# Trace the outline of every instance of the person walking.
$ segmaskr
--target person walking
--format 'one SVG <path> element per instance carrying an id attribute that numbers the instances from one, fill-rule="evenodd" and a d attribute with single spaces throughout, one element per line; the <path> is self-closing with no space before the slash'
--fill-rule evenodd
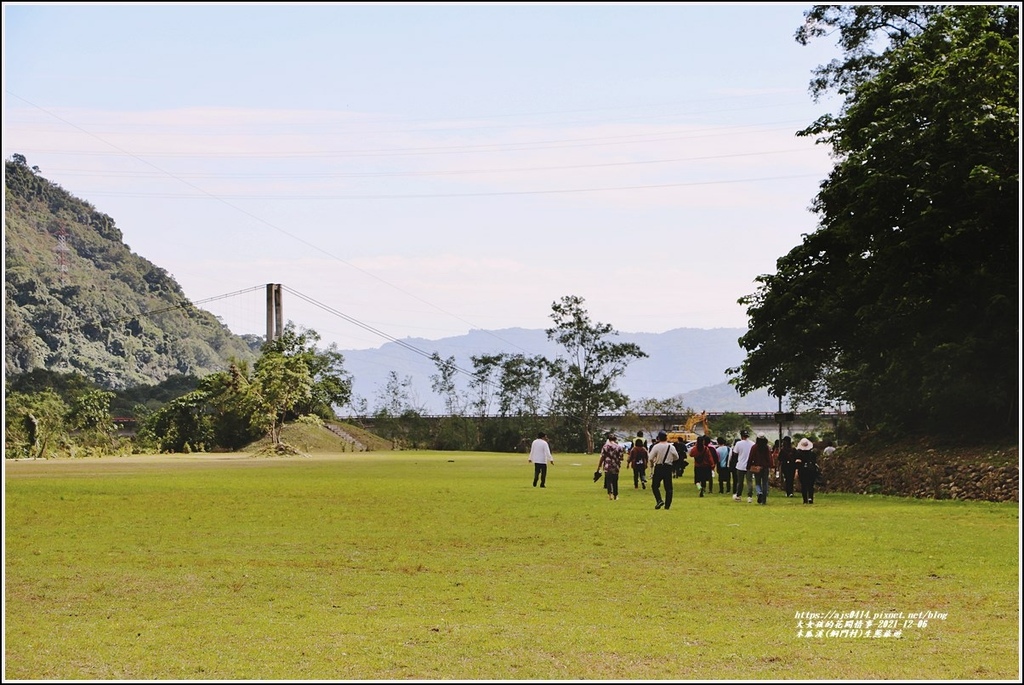
<path id="1" fill-rule="evenodd" d="M 783 481 L 783 486 L 787 498 L 793 496 L 794 484 L 794 478 L 797 466 L 795 461 L 796 455 L 796 451 L 792 444 L 792 437 L 787 435 L 783 437 L 779 451 L 778 461 Z"/>
<path id="2" fill-rule="evenodd" d="M 673 465 L 674 478 L 681 479 L 689 463 L 690 462 L 686 458 L 689 452 L 686 442 L 681 439 L 672 444 L 675 446 L 679 458 Z"/>
<path id="3" fill-rule="evenodd" d="M 546 433 L 542 431 L 532 443 L 528 462 L 533 463 L 534 467 L 533 486 L 537 487 L 539 478 L 541 488 L 545 488 L 546 484 L 547 468 L 549 464 L 554 465 L 554 460 L 547 439 Z"/>
<path id="4" fill-rule="evenodd" d="M 747 471 L 749 454 L 754 445 L 754 441 L 749 440 L 749 431 L 743 429 L 740 434 L 741 438 L 732 448 L 732 454 L 735 458 L 733 466 L 734 488 L 733 501 L 740 501 L 745 479 L 747 484 L 747 499 L 748 503 L 752 502 L 753 488 L 753 475 Z"/>
<path id="5" fill-rule="evenodd" d="M 656 438 L 656 443 L 649 452 L 649 460 L 653 467 L 652 484 L 652 489 L 656 502 L 655 509 L 670 509 L 673 496 L 673 486 L 672 481 L 674 466 L 674 462 L 680 458 L 675 446 L 667 441 L 667 435 L 666 431 L 660 431 Z M 665 497 L 662 499 L 661 488 L 663 484 L 665 488 Z"/>
<path id="6" fill-rule="evenodd" d="M 757 503 L 762 506 L 767 504 L 769 476 L 772 464 L 771 448 L 767 437 L 759 435 L 749 453 L 747 471 L 752 474 L 757 494 Z"/>
<path id="7" fill-rule="evenodd" d="M 700 498 L 704 497 L 705 491 L 710 491 L 713 485 L 712 476 L 717 459 L 717 453 L 710 445 L 711 437 L 700 435 L 690 452 L 694 465 L 694 477 Z"/>
<path id="8" fill-rule="evenodd" d="M 804 504 L 813 504 L 814 488 L 818 473 L 817 457 L 813 442 L 804 436 L 797 444 L 795 459 Z"/>
<path id="9" fill-rule="evenodd" d="M 623 457 L 623 449 L 618 443 L 617 436 L 613 433 L 609 433 L 605 443 L 602 448 L 598 467 L 599 471 L 603 469 L 604 473 L 604 486 L 610 500 L 617 500 L 619 491 L 618 486 L 620 468 Z"/>
<path id="10" fill-rule="evenodd" d="M 732 489 L 731 484 L 731 476 L 732 470 L 729 462 L 730 460 L 731 448 L 723 436 L 719 436 L 717 440 L 718 444 L 717 450 L 718 460 L 717 468 L 719 480 L 719 494 L 726 494 L 731 493 Z"/>
<path id="11" fill-rule="evenodd" d="M 646 470 L 649 454 L 642 437 L 638 436 L 629 452 L 627 463 L 632 469 L 635 489 L 639 487 L 646 489 L 647 480 L 646 477 Z"/>

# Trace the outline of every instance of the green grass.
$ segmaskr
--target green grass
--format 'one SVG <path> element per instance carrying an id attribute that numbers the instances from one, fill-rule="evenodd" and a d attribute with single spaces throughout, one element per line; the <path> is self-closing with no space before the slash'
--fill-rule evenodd
<path id="1" fill-rule="evenodd" d="M 677 485 L 672 511 L 656 511 L 650 490 L 636 490 L 623 473 L 620 500 L 611 502 L 591 479 L 596 456 L 557 455 L 545 489 L 531 487 L 532 467 L 523 455 L 401 452 L 258 459 L 235 455 L 195 455 L 25 462 L 5 460 L 5 679 L 551 679 L 850 679 L 1019 679 L 1019 506 L 1006 504 L 820 494 L 812 507 L 774 493 L 766 508 L 718 495 L 697 499 L 690 471 Z M 932 611 L 947 618 L 905 628 L 900 638 L 798 638 L 797 612 L 855 611 L 904 613 Z"/>

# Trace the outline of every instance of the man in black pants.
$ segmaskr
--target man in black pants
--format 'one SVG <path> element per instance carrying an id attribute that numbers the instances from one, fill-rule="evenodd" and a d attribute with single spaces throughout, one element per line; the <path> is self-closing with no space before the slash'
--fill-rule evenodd
<path id="1" fill-rule="evenodd" d="M 673 496 L 673 485 L 672 480 L 674 464 L 679 458 L 678 453 L 673 445 L 667 441 L 667 434 L 663 430 L 657 434 L 657 442 L 651 449 L 649 453 L 649 461 L 653 465 L 652 490 L 656 500 L 655 509 L 660 509 L 664 506 L 666 510 L 670 509 Z M 660 487 L 664 482 L 666 498 L 662 499 Z"/>
<path id="2" fill-rule="evenodd" d="M 530 454 L 527 461 L 534 463 L 533 487 L 537 487 L 538 477 L 540 480 L 540 487 L 545 489 L 546 485 L 547 466 L 554 463 L 545 432 L 540 432 L 537 438 L 532 442 Z"/>

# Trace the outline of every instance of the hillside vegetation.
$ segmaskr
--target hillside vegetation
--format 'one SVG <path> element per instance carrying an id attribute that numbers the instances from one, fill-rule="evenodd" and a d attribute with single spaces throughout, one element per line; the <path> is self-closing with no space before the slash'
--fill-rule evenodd
<path id="1" fill-rule="evenodd" d="M 111 390 L 156 383 L 178 374 L 201 376 L 225 368 L 230 357 L 251 360 L 255 356 L 246 341 L 230 332 L 214 315 L 191 304 L 176 281 L 166 271 L 128 249 L 113 219 L 39 175 L 19 154 L 5 164 L 5 376 L 9 377 L 42 368 L 62 373 L 76 371 L 99 386 Z"/>

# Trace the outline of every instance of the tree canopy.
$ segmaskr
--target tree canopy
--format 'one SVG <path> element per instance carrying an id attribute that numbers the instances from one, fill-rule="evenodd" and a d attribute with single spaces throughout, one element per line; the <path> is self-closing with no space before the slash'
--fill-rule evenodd
<path id="1" fill-rule="evenodd" d="M 617 334 L 609 323 L 592 322 L 580 296 L 565 296 L 552 304 L 551 318 L 556 324 L 546 332 L 549 338 L 562 346 L 564 353 L 550 363 L 550 372 L 556 384 L 553 411 L 565 417 L 569 423 L 577 426 L 585 441 L 587 453 L 594 452 L 593 433 L 600 413 L 622 409 L 628 404 L 628 398 L 616 388 L 615 380 L 622 375 L 631 359 L 648 357 L 637 344 L 612 342 L 608 337 Z"/>
<path id="2" fill-rule="evenodd" d="M 321 336 L 314 330 L 299 330 L 289 321 L 281 337 L 264 345 L 260 355 L 251 369 L 246 361 L 233 360 L 228 370 L 211 374 L 201 379 L 197 389 L 169 402 L 146 418 L 141 433 L 143 441 L 148 440 L 161 450 L 184 451 L 217 448 L 237 449 L 264 435 L 268 435 L 275 446 L 281 444 L 281 429 L 286 421 L 309 415 L 330 419 L 335 416 L 333 407 L 348 402 L 352 379 L 343 367 L 344 359 L 333 344 L 325 350 L 315 347 Z"/>
<path id="3" fill-rule="evenodd" d="M 819 405 L 839 402 L 852 406 L 861 427 L 892 432 L 962 432 L 966 416 L 986 415 L 999 432 L 1015 429 L 1018 407 L 1019 281 L 1013 261 L 1019 252 L 1019 9 L 1014 5 L 910 7 L 814 7 L 796 40 L 804 42 L 838 29 L 846 58 L 820 68 L 810 88 L 815 95 L 831 88 L 846 96 L 839 115 L 823 117 L 800 133 L 829 146 L 837 162 L 812 203 L 820 227 L 777 262 L 777 273 L 759 276 L 757 292 L 739 301 L 748 306 L 749 330 L 739 341 L 748 354 L 741 367 L 729 370 L 741 393 L 761 387 Z"/>

